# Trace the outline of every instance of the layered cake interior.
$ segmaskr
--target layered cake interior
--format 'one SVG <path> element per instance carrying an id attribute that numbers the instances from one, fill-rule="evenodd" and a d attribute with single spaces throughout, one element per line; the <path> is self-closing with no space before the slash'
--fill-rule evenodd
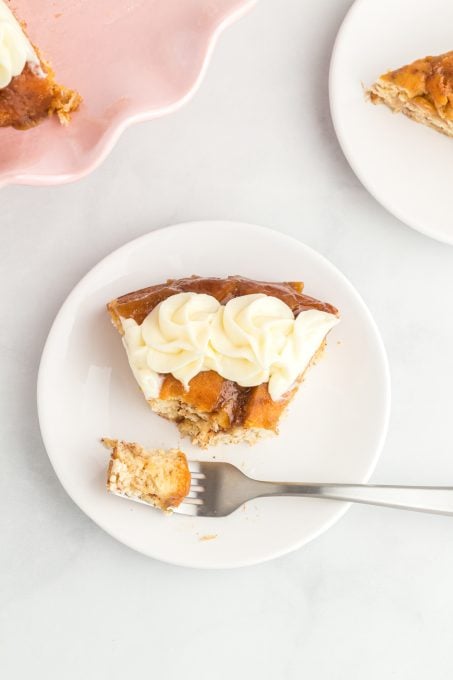
<path id="1" fill-rule="evenodd" d="M 372 103 L 383 103 L 394 112 L 400 112 L 417 122 L 421 123 L 449 136 L 453 136 L 453 50 L 438 56 L 429 56 L 397 69 L 384 74 L 369 88 L 368 95 Z"/>
<path id="2" fill-rule="evenodd" d="M 24 27 L 15 16 L 10 7 L 4 0 L 0 0 L 0 128 L 9 126 L 22 130 L 33 127 L 52 114 L 56 114 L 62 124 L 68 124 L 72 112 L 80 106 L 81 98 L 78 93 L 58 84 L 51 68 L 41 55 L 38 49 L 30 42 Z"/>
<path id="3" fill-rule="evenodd" d="M 107 489 L 114 494 L 127 497 L 147 503 L 164 511 L 178 506 L 189 493 L 191 478 L 185 453 L 175 449 L 166 451 L 161 449 L 145 450 L 140 444 L 110 439 L 101 440 L 111 451 L 111 455 L 107 478 Z"/>
<path id="4" fill-rule="evenodd" d="M 211 278 L 193 276 L 152 286 L 117 298 L 107 305 L 112 321 L 121 335 L 132 371 L 146 399 L 154 412 L 176 423 L 182 435 L 190 437 L 193 443 L 202 447 L 220 443 L 253 442 L 265 435 L 277 432 L 280 418 L 296 392 L 307 369 L 323 349 L 326 335 L 339 321 L 337 308 L 305 295 L 301 282 L 273 283 L 254 281 L 238 276 Z"/>

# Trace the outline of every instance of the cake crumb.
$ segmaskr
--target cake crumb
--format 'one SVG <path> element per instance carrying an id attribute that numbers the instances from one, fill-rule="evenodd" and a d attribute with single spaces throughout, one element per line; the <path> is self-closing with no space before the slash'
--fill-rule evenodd
<path id="1" fill-rule="evenodd" d="M 204 542 L 213 540 L 217 538 L 219 536 L 216 534 L 206 534 L 199 537 L 199 540 Z"/>
<path id="2" fill-rule="evenodd" d="M 105 438 L 101 441 L 111 452 L 107 478 L 107 490 L 113 494 L 141 501 L 159 508 L 167 514 L 172 515 L 171 510 L 182 502 L 190 491 L 190 472 L 185 454 L 177 449 L 166 450 L 160 449 L 145 450 L 140 444 Z"/>

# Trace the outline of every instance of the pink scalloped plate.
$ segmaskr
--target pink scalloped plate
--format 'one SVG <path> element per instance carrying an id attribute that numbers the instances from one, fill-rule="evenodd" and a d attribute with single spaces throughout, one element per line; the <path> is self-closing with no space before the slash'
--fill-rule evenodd
<path id="1" fill-rule="evenodd" d="M 24 132 L 0 128 L 0 186 L 8 183 L 42 185 L 58 184 L 75 180 L 89 173 L 107 156 L 123 131 L 131 124 L 163 115 L 178 108 L 193 94 L 201 80 L 216 40 L 222 29 L 231 23 L 253 5 L 256 0 L 41 0 L 38 7 L 35 0 L 15 0 L 12 4 L 19 17 L 26 20 L 29 34 L 51 63 L 61 83 L 80 92 L 85 100 L 68 127 L 61 126 L 56 119 L 49 119 L 36 128 Z"/>

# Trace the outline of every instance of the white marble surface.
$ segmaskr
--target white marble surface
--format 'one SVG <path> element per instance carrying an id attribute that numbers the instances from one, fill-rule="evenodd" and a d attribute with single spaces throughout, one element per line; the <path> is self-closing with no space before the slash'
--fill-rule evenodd
<path id="1" fill-rule="evenodd" d="M 373 481 L 385 483 L 453 484 L 452 423 L 453 248 L 427 239 L 398 222 L 370 197 L 349 169 L 336 142 L 328 112 L 327 73 L 333 39 L 350 1 L 262 0 L 257 8 L 222 37 L 201 90 L 185 108 L 167 118 L 130 129 L 101 168 L 77 184 L 56 188 L 9 187 L 0 193 L 2 309 L 3 322 L 0 327 L 2 467 L 0 479 L 0 674 L 9 680 L 28 677 L 66 680 L 143 677 L 229 680 L 233 678 L 349 680 L 452 678 L 453 519 L 355 506 L 331 530 L 299 552 L 262 566 L 227 572 L 203 572 L 167 566 L 130 551 L 97 528 L 67 497 L 53 473 L 42 445 L 36 417 L 35 386 L 38 361 L 52 319 L 71 288 L 92 265 L 117 246 L 152 229 L 177 222 L 211 218 L 244 220 L 270 226 L 303 240 L 331 259 L 359 289 L 379 324 L 388 351 L 393 385 L 393 408 L 388 439 Z"/>

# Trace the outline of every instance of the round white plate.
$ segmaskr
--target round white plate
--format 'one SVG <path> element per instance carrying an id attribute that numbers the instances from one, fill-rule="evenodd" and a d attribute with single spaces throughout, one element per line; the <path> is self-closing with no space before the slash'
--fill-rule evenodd
<path id="1" fill-rule="evenodd" d="M 256 478 L 293 481 L 367 482 L 377 460 L 386 432 L 389 409 L 389 375 L 385 352 L 374 322 L 359 295 L 341 273 L 323 257 L 297 241 L 273 231 L 256 226 L 226 222 L 205 222 L 180 225 L 151 233 L 127 244 L 107 257 L 82 279 L 66 300 L 53 324 L 42 357 L 38 382 L 38 407 L 42 435 L 52 464 L 66 491 L 86 514 L 118 540 L 147 555 L 179 565 L 212 568 L 241 566 L 261 562 L 294 550 L 327 529 L 349 507 L 345 504 L 310 499 L 272 498 L 253 501 L 227 518 L 195 518 L 176 515 L 168 517 L 153 509 L 107 494 L 105 487 L 108 453 L 99 442 L 102 436 L 138 441 L 147 446 L 168 448 L 181 445 L 191 458 L 228 460 Z M 342 322 L 331 332 L 325 357 L 308 375 L 281 426 L 281 434 L 250 447 L 244 445 L 214 448 L 204 452 L 179 439 L 177 428 L 150 411 L 131 374 L 122 344 L 104 306 L 113 297 L 174 277 L 181 277 L 193 274 L 223 276 L 238 274 L 265 280 L 304 280 L 307 293 L 335 304 L 342 312 Z"/>
<path id="2" fill-rule="evenodd" d="M 453 21 L 453 3 L 443 0 L 432 0 L 428 3 L 418 3 L 411 0 L 356 0 L 346 17 L 340 30 L 333 51 L 330 74 L 330 99 L 332 116 L 337 135 L 345 155 L 355 173 L 372 195 L 401 221 L 435 239 L 453 244 L 453 217 L 451 201 L 453 174 L 453 140 L 413 121 L 400 114 L 393 115 L 385 106 L 375 106 L 365 101 L 363 86 L 369 86 L 382 73 L 402 66 L 426 55 L 440 54 L 453 49 L 452 25 Z"/>

